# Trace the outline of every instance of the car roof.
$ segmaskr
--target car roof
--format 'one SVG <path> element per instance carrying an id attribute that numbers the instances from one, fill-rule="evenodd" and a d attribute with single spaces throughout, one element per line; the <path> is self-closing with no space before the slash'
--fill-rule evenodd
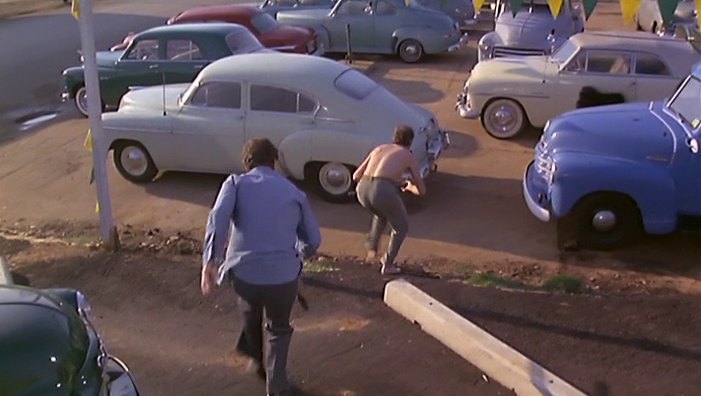
<path id="1" fill-rule="evenodd" d="M 185 18 L 195 20 L 215 20 L 218 18 L 235 17 L 245 17 L 249 19 L 254 16 L 260 14 L 262 11 L 256 7 L 237 4 L 226 4 L 222 5 L 216 5 L 196 7 L 186 10 L 178 14 L 174 19 L 178 20 L 181 18 Z"/>
<path id="2" fill-rule="evenodd" d="M 197 78 L 205 81 L 252 80 L 269 79 L 270 76 L 300 85 L 307 85 L 327 84 L 350 67 L 339 62 L 321 57 L 299 54 L 271 52 L 244 54 L 222 58 L 208 65 Z"/>
<path id="3" fill-rule="evenodd" d="M 184 33 L 198 35 L 198 34 L 211 35 L 220 35 L 224 36 L 234 31 L 237 31 L 242 29 L 248 31 L 248 29 L 241 25 L 230 23 L 185 23 L 181 24 L 176 24 L 159 26 L 144 31 L 138 34 L 135 38 L 141 38 L 159 37 L 163 35 L 180 34 Z"/>
<path id="4" fill-rule="evenodd" d="M 586 31 L 572 36 L 571 38 L 577 45 L 585 47 L 604 47 L 639 50 L 648 49 L 655 52 L 658 48 L 688 48 L 689 44 L 685 41 L 676 38 L 665 36 L 660 36 L 649 32 L 635 31 Z M 632 44 L 636 47 L 631 48 Z"/>

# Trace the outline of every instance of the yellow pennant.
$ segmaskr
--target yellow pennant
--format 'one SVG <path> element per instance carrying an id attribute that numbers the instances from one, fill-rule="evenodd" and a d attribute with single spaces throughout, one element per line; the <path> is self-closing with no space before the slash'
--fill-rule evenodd
<path id="1" fill-rule="evenodd" d="M 80 15 L 80 0 L 72 0 L 71 11 L 72 15 L 77 19 L 79 19 Z"/>
<path id="2" fill-rule="evenodd" d="M 91 133 L 91 130 L 89 129 L 86 136 L 84 143 L 84 147 L 85 147 L 90 151 L 94 150 L 93 149 L 93 141 Z"/>
<path id="3" fill-rule="evenodd" d="M 636 14 L 642 0 L 620 0 L 621 11 L 623 18 L 625 24 L 630 25 L 634 22 Z"/>
<path id="4" fill-rule="evenodd" d="M 473 4 L 475 12 L 475 14 L 479 12 L 482 8 L 483 7 L 486 0 L 473 0 Z M 701 0 L 697 0 L 697 1 L 701 1 Z"/>
<path id="5" fill-rule="evenodd" d="M 563 0 L 547 0 L 550 10 L 554 18 L 558 17 L 561 10 L 563 4 Z"/>

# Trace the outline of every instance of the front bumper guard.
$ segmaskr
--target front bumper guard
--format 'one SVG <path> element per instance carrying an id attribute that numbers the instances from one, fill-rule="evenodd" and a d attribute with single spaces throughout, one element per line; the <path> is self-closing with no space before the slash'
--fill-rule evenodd
<path id="1" fill-rule="evenodd" d="M 452 45 L 448 48 L 448 52 L 454 52 L 456 51 L 467 44 L 469 40 L 468 39 L 468 33 L 463 33 L 457 44 Z"/>

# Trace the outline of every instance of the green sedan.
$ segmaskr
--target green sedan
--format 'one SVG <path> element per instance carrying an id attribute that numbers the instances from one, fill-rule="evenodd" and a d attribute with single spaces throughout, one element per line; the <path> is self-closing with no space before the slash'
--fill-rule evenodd
<path id="1" fill-rule="evenodd" d="M 248 29 L 241 25 L 226 23 L 196 23 L 159 26 L 135 35 L 125 51 L 102 51 L 96 53 L 102 105 L 104 110 L 117 108 L 121 97 L 132 87 L 191 82 L 202 68 L 213 61 L 230 55 L 266 51 L 264 47 Z M 84 80 L 83 66 L 75 66 L 62 71 L 65 87 L 62 96 L 65 100 L 72 100 L 81 114 L 87 116 L 87 98 Z"/>

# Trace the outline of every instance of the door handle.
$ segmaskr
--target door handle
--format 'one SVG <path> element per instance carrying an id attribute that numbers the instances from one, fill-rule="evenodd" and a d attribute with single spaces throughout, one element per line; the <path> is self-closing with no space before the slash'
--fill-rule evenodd
<path id="1" fill-rule="evenodd" d="M 156 69 L 160 66 L 156 64 L 151 64 L 153 65 L 149 65 L 149 69 Z"/>
<path id="2" fill-rule="evenodd" d="M 197 70 L 199 70 L 203 68 L 205 66 L 203 65 L 196 65 L 193 67 Z"/>

